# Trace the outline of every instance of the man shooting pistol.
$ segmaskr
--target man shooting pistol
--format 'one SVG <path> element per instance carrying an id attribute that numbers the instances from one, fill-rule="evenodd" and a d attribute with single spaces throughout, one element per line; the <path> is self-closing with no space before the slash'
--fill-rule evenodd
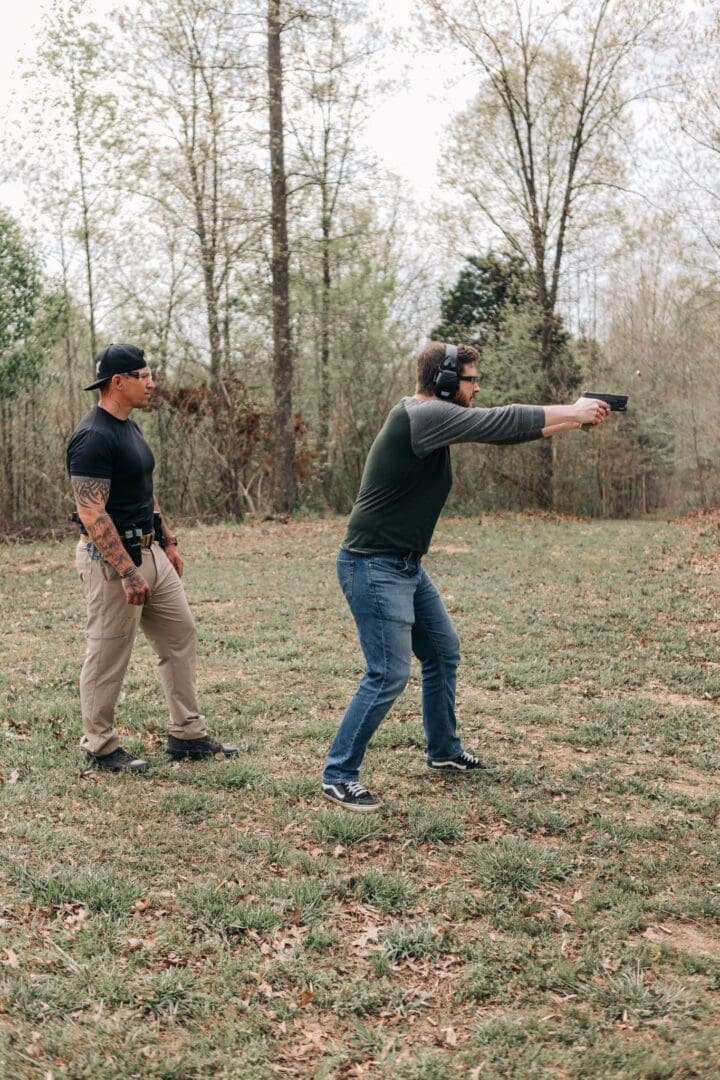
<path id="1" fill-rule="evenodd" d="M 325 761 L 322 790 L 325 797 L 349 811 L 375 812 L 382 803 L 359 782 L 359 772 L 371 737 L 407 683 L 412 652 L 422 666 L 422 716 L 427 746 L 427 765 L 431 770 L 454 774 L 485 768 L 482 762 L 463 747 L 455 727 L 456 672 L 460 657 L 458 636 L 440 594 L 421 563 L 452 484 L 450 446 L 464 442 L 516 444 L 603 422 L 612 409 L 605 399 L 580 397 L 573 405 L 511 405 L 494 408 L 471 408 L 477 392 L 479 352 L 471 346 L 430 342 L 418 356 L 416 392 L 393 407 L 369 452 L 359 490 L 337 561 L 338 580 L 352 613 L 367 666 L 356 693 L 348 705 Z"/>

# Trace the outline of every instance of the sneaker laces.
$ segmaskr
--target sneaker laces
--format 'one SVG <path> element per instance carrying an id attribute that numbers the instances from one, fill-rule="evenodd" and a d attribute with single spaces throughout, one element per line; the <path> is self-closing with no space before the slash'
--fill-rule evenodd
<path id="1" fill-rule="evenodd" d="M 463 750 L 459 756 L 462 761 L 467 763 L 474 764 L 478 764 L 480 763 L 478 758 L 464 751 Z"/>
<path id="2" fill-rule="evenodd" d="M 355 797 L 361 797 L 370 793 L 358 782 L 346 782 L 345 787 L 350 794 Z"/>

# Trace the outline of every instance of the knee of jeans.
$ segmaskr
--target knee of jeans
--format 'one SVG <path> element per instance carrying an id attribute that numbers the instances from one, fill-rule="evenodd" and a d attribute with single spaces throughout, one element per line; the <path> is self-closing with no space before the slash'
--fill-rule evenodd
<path id="1" fill-rule="evenodd" d="M 399 664 L 390 668 L 385 677 L 385 682 L 388 690 L 397 696 L 403 692 L 407 684 L 410 673 L 410 663 L 405 664 Z"/>
<path id="2" fill-rule="evenodd" d="M 459 665 L 461 657 L 460 652 L 460 644 L 458 636 L 456 635 L 446 637 L 448 638 L 442 642 L 436 656 L 431 659 L 439 661 L 443 665 L 456 668 Z"/>
<path id="3" fill-rule="evenodd" d="M 383 669 L 369 669 L 367 673 L 368 678 L 374 683 L 378 690 L 393 697 L 399 696 L 407 684 L 410 673 L 410 663 L 398 662 Z"/>
<path id="4" fill-rule="evenodd" d="M 446 662 L 455 667 L 459 665 L 461 657 L 459 637 L 455 635 L 451 642 L 448 643 L 448 648 Z"/>

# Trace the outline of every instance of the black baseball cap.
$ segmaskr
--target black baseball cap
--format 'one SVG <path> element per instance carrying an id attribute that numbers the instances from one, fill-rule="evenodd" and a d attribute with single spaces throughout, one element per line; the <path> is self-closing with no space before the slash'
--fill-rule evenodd
<path id="1" fill-rule="evenodd" d="M 143 368 L 147 366 L 143 350 L 134 345 L 128 344 L 116 344 L 112 343 L 97 354 L 95 359 L 97 380 L 83 389 L 87 391 L 96 389 L 116 374 L 123 374 Z"/>

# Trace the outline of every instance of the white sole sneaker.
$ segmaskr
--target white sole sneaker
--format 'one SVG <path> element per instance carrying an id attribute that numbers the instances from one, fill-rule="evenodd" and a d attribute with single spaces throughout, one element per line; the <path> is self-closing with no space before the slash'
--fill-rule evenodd
<path id="1" fill-rule="evenodd" d="M 350 793 L 343 797 L 345 785 L 340 784 L 322 785 L 322 795 L 336 805 L 347 811 L 365 813 L 376 812 L 383 804 L 377 800 L 366 791 L 360 796 L 354 796 Z M 372 801 L 365 803 L 358 801 L 362 798 L 367 798 Z"/>

